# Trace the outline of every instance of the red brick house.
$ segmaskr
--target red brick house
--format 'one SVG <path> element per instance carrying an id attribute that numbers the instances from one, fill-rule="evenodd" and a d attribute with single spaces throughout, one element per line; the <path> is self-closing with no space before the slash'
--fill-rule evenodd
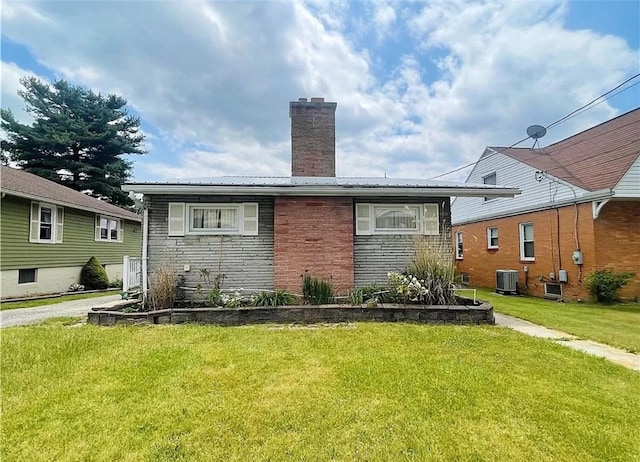
<path id="1" fill-rule="evenodd" d="M 383 178 L 340 178 L 335 176 L 335 113 L 337 105 L 322 98 L 301 99 L 290 104 L 292 156 L 292 177 L 225 177 L 169 183 L 129 183 L 123 189 L 144 194 L 145 216 L 143 252 L 148 259 L 150 271 L 164 262 L 184 276 L 188 285 L 198 284 L 200 272 L 205 269 L 211 274 L 225 274 L 224 287 L 261 290 L 278 288 L 300 293 L 302 275 L 306 272 L 315 277 L 330 280 L 338 292 L 344 293 L 356 286 L 385 282 L 387 271 L 403 269 L 412 258 L 414 235 L 422 235 L 435 242 L 450 242 L 450 196 L 509 197 L 517 193 L 517 189 L 500 186 Z"/>
<path id="2" fill-rule="evenodd" d="M 637 277 L 620 293 L 624 298 L 640 297 L 640 108 L 625 114 L 542 149 L 487 147 L 467 179 L 467 183 L 504 184 L 517 185 L 523 193 L 514 198 L 471 197 L 454 199 L 452 206 L 453 237 L 459 271 L 467 274 L 473 286 L 496 288 L 497 280 L 496 270 L 517 271 L 518 289 L 539 296 L 578 298 L 589 297 L 583 283 L 587 275 L 597 269 L 635 272 Z M 502 273 L 500 283 L 511 277 Z"/>

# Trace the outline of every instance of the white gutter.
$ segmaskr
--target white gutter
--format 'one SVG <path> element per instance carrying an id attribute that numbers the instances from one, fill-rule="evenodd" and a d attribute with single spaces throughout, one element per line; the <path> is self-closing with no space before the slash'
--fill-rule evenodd
<path id="1" fill-rule="evenodd" d="M 145 207 L 143 210 L 143 229 L 142 252 L 142 286 L 143 304 L 147 303 L 146 302 L 148 289 L 148 229 L 149 231 L 148 218 L 149 218 L 148 209 Z"/>
<path id="2" fill-rule="evenodd" d="M 223 194 L 236 195 L 281 196 L 385 196 L 430 197 L 455 196 L 476 197 L 512 197 L 522 192 L 519 188 L 509 187 L 431 187 L 425 186 L 421 187 L 347 186 L 290 185 L 276 186 L 230 185 L 201 185 L 179 184 L 140 184 L 132 183 L 123 185 L 122 189 L 127 192 L 132 191 L 136 193 L 163 195 L 176 194 L 197 195 L 206 194 L 219 195 Z"/>
<path id="3" fill-rule="evenodd" d="M 548 202 L 531 207 L 527 207 L 503 211 L 497 213 L 485 215 L 468 220 L 458 221 L 453 221 L 451 226 L 456 226 L 484 221 L 494 219 L 504 218 L 515 215 L 519 215 L 546 210 L 553 208 L 557 208 L 575 204 L 592 202 L 593 201 L 599 201 L 608 200 L 614 197 L 615 193 L 610 189 L 604 189 L 586 194 L 574 199 L 568 199 L 556 202 Z"/>

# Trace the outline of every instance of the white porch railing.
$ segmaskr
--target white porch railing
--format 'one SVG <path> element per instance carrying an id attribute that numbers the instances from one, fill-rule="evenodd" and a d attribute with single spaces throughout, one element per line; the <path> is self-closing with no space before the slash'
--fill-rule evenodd
<path id="1" fill-rule="evenodd" d="M 122 287 L 123 292 L 128 292 L 135 289 L 141 289 L 142 259 L 139 257 L 135 257 L 123 256 L 123 269 L 122 273 L 123 289 Z"/>

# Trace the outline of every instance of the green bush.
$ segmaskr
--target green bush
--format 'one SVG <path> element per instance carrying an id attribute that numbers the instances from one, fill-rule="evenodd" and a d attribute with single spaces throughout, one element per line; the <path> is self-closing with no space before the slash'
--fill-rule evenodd
<path id="1" fill-rule="evenodd" d="M 87 289 L 100 290 L 109 288 L 109 279 L 107 273 L 96 257 L 91 257 L 87 263 L 82 268 L 80 276 L 80 284 L 84 286 Z"/>
<path id="2" fill-rule="evenodd" d="M 334 298 L 334 293 L 333 288 L 329 282 L 312 277 L 307 274 L 305 274 L 303 278 L 302 291 L 305 302 L 312 305 L 330 304 Z"/>
<path id="3" fill-rule="evenodd" d="M 119 288 L 121 289 L 123 287 L 123 283 L 122 279 L 118 278 L 115 278 L 109 282 L 109 288 Z"/>
<path id="4" fill-rule="evenodd" d="M 625 272 L 615 273 L 610 270 L 606 269 L 604 270 L 598 270 L 590 273 L 586 279 L 586 287 L 592 297 L 599 303 L 613 303 L 619 299 L 618 294 L 619 289 L 632 280 L 635 274 L 630 272 Z"/>

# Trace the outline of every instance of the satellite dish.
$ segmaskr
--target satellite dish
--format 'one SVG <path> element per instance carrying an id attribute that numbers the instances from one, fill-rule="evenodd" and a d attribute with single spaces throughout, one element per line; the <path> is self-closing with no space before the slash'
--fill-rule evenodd
<path id="1" fill-rule="evenodd" d="M 546 134 L 546 130 L 543 126 L 539 125 L 533 125 L 529 127 L 528 127 L 526 131 L 528 136 L 536 140 L 545 136 Z"/>

